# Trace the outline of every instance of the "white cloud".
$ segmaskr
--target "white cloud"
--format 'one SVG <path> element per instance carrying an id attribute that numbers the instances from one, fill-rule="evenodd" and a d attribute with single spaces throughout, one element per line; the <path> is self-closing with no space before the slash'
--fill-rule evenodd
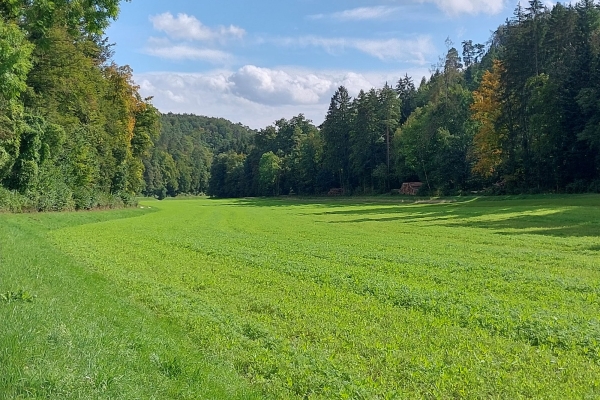
<path id="1" fill-rule="evenodd" d="M 427 58 L 436 54 L 436 49 L 430 36 L 419 36 L 413 39 L 364 39 L 342 38 L 325 38 L 317 36 L 305 36 L 298 38 L 280 38 L 272 41 L 283 46 L 293 46 L 306 47 L 313 46 L 322 48 L 331 54 L 338 54 L 348 49 L 354 49 L 384 61 L 411 62 L 420 65 L 428 64 Z"/>
<path id="2" fill-rule="evenodd" d="M 165 59 L 174 60 L 200 60 L 209 62 L 215 64 L 221 64 L 231 62 L 234 57 L 229 53 L 220 50 L 207 48 L 201 48 L 183 43 L 177 44 L 172 44 L 168 39 L 154 38 L 150 38 L 144 51 L 145 54 Z"/>
<path id="3" fill-rule="evenodd" d="M 461 14 L 469 14 L 473 15 L 482 14 L 487 14 L 494 15 L 499 13 L 504 10 L 507 0 L 415 0 L 421 3 L 433 3 L 440 9 L 446 13 L 453 16 Z"/>
<path id="4" fill-rule="evenodd" d="M 169 90 L 167 90 L 164 92 L 168 99 L 176 103 L 184 103 L 186 100 L 184 96 L 175 94 L 171 91 Z"/>
<path id="5" fill-rule="evenodd" d="M 244 29 L 231 25 L 227 27 L 223 26 L 213 29 L 202 24 L 196 17 L 185 14 L 179 14 L 175 18 L 171 13 L 167 12 L 162 14 L 151 16 L 150 19 L 155 30 L 163 32 L 173 39 L 177 39 L 193 41 L 201 41 L 224 40 L 232 38 L 239 39 L 243 38 L 246 33 Z"/>
<path id="6" fill-rule="evenodd" d="M 399 7 L 377 6 L 373 7 L 360 7 L 330 14 L 319 14 L 310 16 L 309 19 L 317 19 L 330 18 L 343 21 L 372 20 L 388 17 L 398 11 Z"/>
<path id="7" fill-rule="evenodd" d="M 182 61 L 183 60 L 197 60 L 204 61 L 214 64 L 228 64 L 233 62 L 234 58 L 232 54 L 219 49 L 227 40 L 232 38 L 241 39 L 246 33 L 243 29 L 232 25 L 228 27 L 222 26 L 212 29 L 204 25 L 195 17 L 185 14 L 179 14 L 175 18 L 170 12 L 149 17 L 155 30 L 165 33 L 168 37 L 157 38 L 150 37 L 144 50 L 145 54 L 165 59 Z M 205 42 L 200 47 L 193 42 Z"/>
<path id="8" fill-rule="evenodd" d="M 270 105 L 291 104 L 315 104 L 320 102 L 322 96 L 329 93 L 332 87 L 332 81 L 314 74 L 301 75 L 288 73 L 284 71 L 257 67 L 252 65 L 248 65 L 241 68 L 231 76 L 229 80 L 232 84 L 233 93 L 254 102 Z"/>
<path id="9" fill-rule="evenodd" d="M 325 117 L 331 96 L 340 85 L 346 86 L 352 96 L 356 96 L 361 89 L 367 90 L 373 87 L 382 87 L 385 82 L 394 83 L 407 72 L 415 78 L 415 84 L 419 83 L 421 77 L 428 74 L 426 69 L 418 69 L 410 71 L 397 71 L 363 73 L 348 71 L 309 70 L 304 68 L 284 67 L 271 69 L 248 65 L 235 71 L 227 70 L 216 70 L 205 73 L 175 73 L 169 72 L 136 74 L 135 78 L 139 83 L 142 96 L 154 96 L 154 103 L 161 112 L 191 113 L 226 118 L 234 122 L 240 122 L 253 128 L 262 128 L 281 118 L 289 118 L 302 113 L 317 124 L 321 123 Z"/>

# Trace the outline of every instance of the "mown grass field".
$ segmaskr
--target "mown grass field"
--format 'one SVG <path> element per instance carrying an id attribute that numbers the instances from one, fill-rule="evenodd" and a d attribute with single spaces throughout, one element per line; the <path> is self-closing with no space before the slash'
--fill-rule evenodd
<path id="1" fill-rule="evenodd" d="M 435 204 L 412 204 L 390 199 L 253 200 L 195 200 L 143 201 L 141 209 L 85 213 L 0 215 L 0 315 L 0 398 L 119 398 L 296 399 L 541 398 L 600 398 L 600 195 L 467 199 Z"/>

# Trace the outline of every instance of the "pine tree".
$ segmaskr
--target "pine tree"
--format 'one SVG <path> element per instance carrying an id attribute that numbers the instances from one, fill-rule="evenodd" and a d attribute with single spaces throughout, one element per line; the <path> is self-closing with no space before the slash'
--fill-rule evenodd
<path id="1" fill-rule="evenodd" d="M 379 108 L 380 114 L 379 118 L 382 129 L 385 134 L 386 144 L 386 158 L 387 172 L 390 173 L 390 152 L 391 148 L 390 141 L 390 136 L 399 124 L 401 103 L 396 93 L 386 82 L 384 88 L 380 90 L 378 95 L 379 101 Z"/>
<path id="2" fill-rule="evenodd" d="M 326 118 L 321 127 L 324 143 L 324 161 L 326 166 L 333 174 L 339 178 L 339 185 L 343 188 L 348 188 L 349 184 L 350 160 L 349 161 L 350 151 L 351 111 L 351 100 L 346 87 L 340 86 L 333 96 L 330 103 Z"/>
<path id="3" fill-rule="evenodd" d="M 415 87 L 414 83 L 411 77 L 410 78 L 407 73 L 404 78 L 399 79 L 396 86 L 396 91 L 401 105 L 401 109 L 400 114 L 399 123 L 402 124 L 407 120 L 411 113 L 415 110 L 417 106 L 416 101 L 416 97 L 417 91 Z"/>

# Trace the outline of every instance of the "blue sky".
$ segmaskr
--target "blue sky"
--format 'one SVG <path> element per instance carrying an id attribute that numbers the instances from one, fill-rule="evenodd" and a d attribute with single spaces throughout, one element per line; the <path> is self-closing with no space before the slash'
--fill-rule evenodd
<path id="1" fill-rule="evenodd" d="M 318 124 L 323 121 L 332 93 L 342 84 L 354 95 L 360 90 L 383 86 L 386 81 L 392 83 L 408 73 L 418 83 L 446 51 L 445 39 L 449 37 L 459 49 L 463 40 L 485 43 L 493 30 L 511 15 L 518 0 L 253 0 L 190 1 L 176 0 L 133 0 L 129 3 L 122 3 L 120 16 L 107 31 L 110 41 L 115 43 L 115 61 L 121 65 L 128 64 L 134 69 L 135 79 L 143 96 L 154 96 L 153 103 L 163 112 L 182 112 L 226 118 L 256 128 L 262 128 L 281 118 L 288 118 L 303 113 Z"/>

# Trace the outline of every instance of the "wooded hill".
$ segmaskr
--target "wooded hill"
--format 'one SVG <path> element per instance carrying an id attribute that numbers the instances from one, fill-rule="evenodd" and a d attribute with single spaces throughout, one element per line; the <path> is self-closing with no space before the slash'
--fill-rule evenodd
<path id="1" fill-rule="evenodd" d="M 143 193 L 148 196 L 155 196 L 162 199 L 167 196 L 176 196 L 180 194 L 199 194 L 208 192 L 210 171 L 214 155 L 227 152 L 246 153 L 251 149 L 255 132 L 240 124 L 236 124 L 221 118 L 213 118 L 184 114 L 169 114 L 162 115 L 161 119 L 162 125 L 161 134 L 157 139 L 154 147 L 143 160 L 145 168 L 145 186 Z"/>
<path id="2" fill-rule="evenodd" d="M 573 5 L 555 5 L 550 9 L 537 0 L 515 10 L 514 15 L 495 31 L 487 44 L 466 41 L 457 46 L 447 40 L 447 54 L 433 67 L 433 74 L 416 85 L 408 75 L 382 88 L 363 91 L 354 99 L 343 86 L 333 95 L 324 123 L 317 127 L 302 115 L 278 122 L 257 132 L 222 119 L 172 114 L 160 115 L 148 100 L 140 97 L 129 67 L 120 67 L 111 62 L 111 48 L 102 32 L 117 15 L 119 0 L 91 0 L 84 3 L 62 0 L 13 0 L 0 3 L 0 206 L 17 209 L 22 205 L 41 210 L 88 208 L 129 203 L 137 193 L 160 197 L 204 193 L 221 197 L 289 194 L 326 194 L 332 187 L 345 194 L 386 193 L 407 181 L 423 181 L 422 193 L 454 194 L 485 190 L 491 193 L 568 192 L 600 191 L 600 9 L 594 0 L 582 0 Z"/>

